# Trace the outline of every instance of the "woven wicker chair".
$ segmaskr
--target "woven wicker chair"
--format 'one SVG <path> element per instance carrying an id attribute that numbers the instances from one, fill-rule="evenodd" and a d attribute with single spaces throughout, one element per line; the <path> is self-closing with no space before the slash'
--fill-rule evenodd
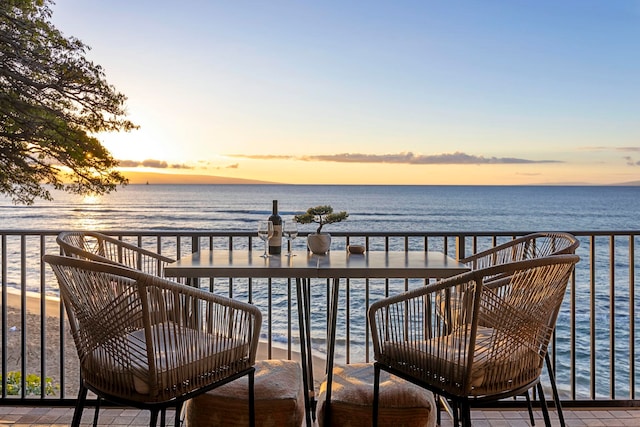
<path id="1" fill-rule="evenodd" d="M 67 231 L 59 234 L 56 239 L 65 255 L 87 259 L 100 262 L 118 264 L 153 275 L 164 277 L 164 269 L 166 265 L 176 261 L 173 259 L 103 234 L 98 232 L 84 231 Z"/>
<path id="2" fill-rule="evenodd" d="M 499 265 L 466 273 L 379 301 L 370 306 L 369 317 L 375 358 L 374 404 L 374 426 L 377 420 L 380 370 L 384 370 L 421 386 L 452 401 L 455 425 L 461 420 L 463 427 L 471 426 L 470 405 L 475 402 L 494 401 L 521 394 L 536 385 L 541 397 L 541 403 L 546 425 L 551 425 L 542 387 L 539 381 L 548 345 L 573 267 L 580 258 L 575 255 L 559 255 Z M 444 311 L 439 307 L 452 296 L 461 304 L 453 311 Z"/>
<path id="3" fill-rule="evenodd" d="M 58 280 L 81 367 L 81 384 L 72 425 L 79 426 L 88 389 L 107 401 L 151 410 L 150 426 L 155 426 L 160 411 L 163 424 L 166 407 L 178 407 L 178 413 L 184 401 L 245 375 L 249 376 L 248 407 L 251 425 L 255 422 L 253 386 L 254 367 L 261 323 L 261 312 L 252 305 L 216 295 L 152 275 L 119 266 L 64 256 L 46 255 L 42 259 L 51 266 Z M 174 423 L 179 426 L 179 416 Z"/>
<path id="4" fill-rule="evenodd" d="M 484 268 L 511 262 L 563 254 L 575 254 L 580 242 L 573 235 L 563 232 L 537 232 L 520 237 L 486 250 L 474 254 L 459 261 L 474 269 Z M 549 378 L 551 385 L 556 410 L 561 427 L 565 427 L 565 422 L 561 402 L 557 388 L 554 370 L 548 352 L 545 358 Z M 524 394 L 527 400 L 531 422 L 533 425 L 533 412 L 528 391 Z"/>
<path id="5" fill-rule="evenodd" d="M 489 267 L 509 262 L 520 261 L 548 256 L 564 254 L 574 254 L 579 245 L 579 241 L 572 234 L 561 232 L 539 232 L 526 235 L 477 253 L 465 258 L 458 260 L 473 269 L 477 269 Z"/>

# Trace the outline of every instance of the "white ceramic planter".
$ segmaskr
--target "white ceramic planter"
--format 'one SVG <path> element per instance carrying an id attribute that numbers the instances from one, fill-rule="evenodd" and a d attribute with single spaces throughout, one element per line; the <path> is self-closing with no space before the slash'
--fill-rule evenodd
<path id="1" fill-rule="evenodd" d="M 325 254 L 329 251 L 331 242 L 331 235 L 327 233 L 322 233 L 320 234 L 314 233 L 307 236 L 307 245 L 310 251 L 315 254 Z"/>

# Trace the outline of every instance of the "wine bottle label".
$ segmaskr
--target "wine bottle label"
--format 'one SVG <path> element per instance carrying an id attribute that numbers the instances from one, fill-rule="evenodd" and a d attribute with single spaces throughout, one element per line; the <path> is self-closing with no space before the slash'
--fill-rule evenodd
<path id="1" fill-rule="evenodd" d="M 269 254 L 281 254 L 282 238 L 282 225 L 276 225 L 274 224 L 272 237 L 269 240 Z"/>

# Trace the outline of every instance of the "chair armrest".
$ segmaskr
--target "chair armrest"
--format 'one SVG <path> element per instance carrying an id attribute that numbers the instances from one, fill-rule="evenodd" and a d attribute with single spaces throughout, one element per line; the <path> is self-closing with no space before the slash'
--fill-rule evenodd
<path id="1" fill-rule="evenodd" d="M 562 232 L 540 232 L 538 233 L 532 233 L 512 240 L 483 251 L 478 252 L 470 256 L 459 260 L 462 263 L 466 264 L 473 269 L 477 269 L 489 267 L 510 262 L 522 261 L 546 256 L 568 254 L 574 254 L 579 245 L 579 241 L 571 234 Z"/>
<path id="2" fill-rule="evenodd" d="M 147 299 L 149 317 L 144 340 L 147 344 L 148 370 L 148 380 L 143 377 L 142 388 L 138 391 L 144 391 L 147 384 L 151 394 L 160 393 L 168 387 L 179 387 L 193 389 L 205 386 L 213 380 L 219 381 L 251 368 L 255 363 L 262 318 L 260 310 L 251 304 L 216 295 L 205 291 L 150 275 L 142 275 L 138 283 L 144 286 L 143 299 Z"/>
<path id="3" fill-rule="evenodd" d="M 197 354 L 185 356 L 198 358 L 205 354 L 225 349 L 227 344 L 231 344 L 243 350 L 235 353 L 236 359 L 227 362 L 248 361 L 251 365 L 255 362 L 262 321 L 261 311 L 254 305 L 208 292 L 203 290 L 155 276 L 143 275 L 144 285 L 150 316 L 150 323 L 156 325 L 160 323 L 186 331 L 195 331 L 207 340 L 208 349 L 204 342 L 198 343 L 189 342 L 190 336 L 180 336 L 186 341 L 179 344 L 187 351 L 197 350 Z"/>
<path id="4" fill-rule="evenodd" d="M 78 257 L 100 262 L 113 263 L 119 264 L 151 274 L 164 276 L 164 266 L 176 261 L 171 258 L 101 233 L 93 232 L 64 232 L 59 234 L 56 240 L 66 255 Z"/>
<path id="5" fill-rule="evenodd" d="M 473 309 L 478 306 L 473 304 L 476 286 L 474 271 L 446 279 L 441 280 L 432 284 L 377 301 L 370 306 L 368 313 L 374 351 L 374 358 L 378 360 L 384 356 L 385 346 L 391 343 L 402 347 L 423 346 L 426 341 L 442 336 L 449 335 L 458 325 L 466 322 L 473 318 Z"/>

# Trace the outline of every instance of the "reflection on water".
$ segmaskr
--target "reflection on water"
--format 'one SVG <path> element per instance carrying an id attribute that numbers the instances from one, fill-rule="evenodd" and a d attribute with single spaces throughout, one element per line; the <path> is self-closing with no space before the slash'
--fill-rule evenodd
<path id="1" fill-rule="evenodd" d="M 90 194 L 92 195 L 86 195 L 82 196 L 82 203 L 85 204 L 97 204 L 101 202 L 103 198 L 99 195 L 95 194 Z"/>
<path id="2" fill-rule="evenodd" d="M 101 196 L 96 194 L 89 195 L 79 196 L 81 199 L 77 209 L 73 211 L 77 214 L 74 216 L 73 227 L 75 229 L 97 229 L 102 228 L 102 222 L 101 218 L 103 209 L 102 203 L 103 201 Z"/>

